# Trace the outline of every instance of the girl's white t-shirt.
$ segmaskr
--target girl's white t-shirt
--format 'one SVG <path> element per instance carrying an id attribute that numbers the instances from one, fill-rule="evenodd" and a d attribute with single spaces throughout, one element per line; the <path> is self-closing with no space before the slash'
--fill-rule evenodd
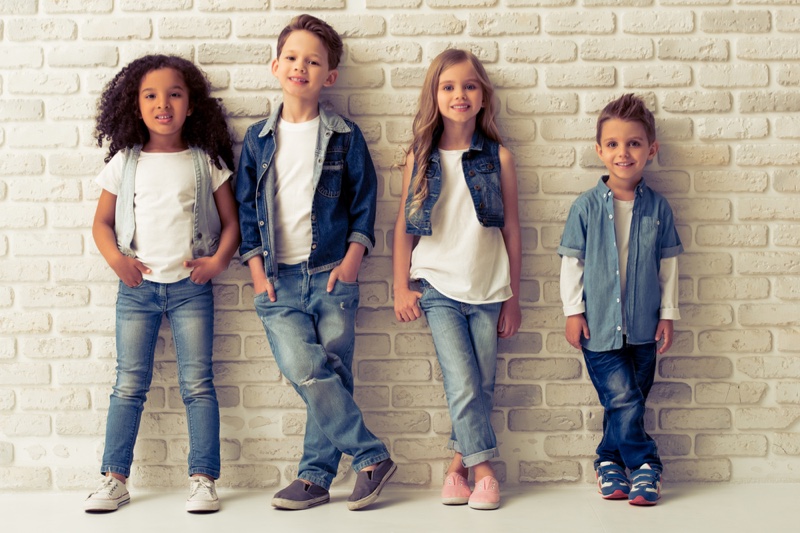
<path id="1" fill-rule="evenodd" d="M 311 213 L 314 193 L 313 182 L 315 155 L 320 119 L 318 115 L 314 120 L 301 123 L 292 123 L 281 119 L 278 123 L 276 137 L 277 150 L 275 156 L 276 181 L 275 186 L 275 255 L 278 263 L 295 264 L 308 260 L 312 243 L 312 234 Z"/>
<path id="2" fill-rule="evenodd" d="M 483 226 L 479 223 L 462 167 L 462 156 L 467 150 L 439 150 L 442 173 L 441 193 L 431 213 L 432 236 L 422 236 L 412 253 L 410 275 L 412 279 L 424 279 L 445 296 L 458 301 L 471 304 L 481 304 L 505 301 L 512 296 L 510 281 L 510 266 L 504 239 L 500 228 Z"/>
<path id="3" fill-rule="evenodd" d="M 191 269 L 184 267 L 183 262 L 192 259 L 193 214 L 196 192 L 196 180 L 193 158 L 190 150 L 168 153 L 141 152 L 137 166 L 134 187 L 134 211 L 135 229 L 132 246 L 137 259 L 153 271 L 142 275 L 144 279 L 161 283 L 170 283 L 182 280 L 190 275 Z M 118 195 L 123 176 L 125 154 L 118 152 L 95 179 L 98 185 L 112 194 Z M 232 174 L 228 169 L 219 169 L 206 157 L 212 184 L 212 191 L 216 191 Z"/>

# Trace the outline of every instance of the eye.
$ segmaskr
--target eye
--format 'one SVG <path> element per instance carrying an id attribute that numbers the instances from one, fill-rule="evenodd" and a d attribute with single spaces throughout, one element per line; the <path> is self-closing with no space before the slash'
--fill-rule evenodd
<path id="1" fill-rule="evenodd" d="M 172 92 L 170 96 L 174 98 L 182 98 L 183 94 L 179 92 Z"/>
<path id="2" fill-rule="evenodd" d="M 616 141 L 610 141 L 607 143 L 607 147 L 609 148 L 613 148 L 617 147 L 617 145 Z"/>
<path id="3" fill-rule="evenodd" d="M 289 61 L 294 61 L 295 59 L 296 58 L 292 55 L 286 55 L 284 58 Z"/>
<path id="4" fill-rule="evenodd" d="M 478 87 L 474 84 L 468 84 L 464 87 L 468 90 L 476 90 L 477 88 Z"/>
<path id="5" fill-rule="evenodd" d="M 320 65 L 318 64 L 320 63 L 314 60 L 308 60 L 308 63 L 312 65 L 316 66 Z"/>
<path id="6" fill-rule="evenodd" d="M 628 144 L 632 147 L 639 147 L 641 145 L 639 141 L 632 141 Z"/>
<path id="7" fill-rule="evenodd" d="M 144 94 L 144 99 L 151 99 L 155 98 L 155 95 L 153 94 L 146 94 L 145 96 Z"/>
<path id="8" fill-rule="evenodd" d="M 453 90 L 453 86 L 449 84 L 448 84 L 441 87 L 441 90 L 446 91 L 451 91 Z"/>

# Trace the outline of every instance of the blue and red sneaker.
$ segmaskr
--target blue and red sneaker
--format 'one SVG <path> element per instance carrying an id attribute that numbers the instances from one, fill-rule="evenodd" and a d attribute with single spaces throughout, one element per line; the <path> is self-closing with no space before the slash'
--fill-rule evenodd
<path id="1" fill-rule="evenodd" d="M 598 491 L 604 499 L 623 499 L 628 498 L 631 486 L 623 468 L 615 463 L 609 461 L 600 462 L 600 465 L 596 471 Z"/>
<path id="2" fill-rule="evenodd" d="M 629 495 L 629 503 L 633 505 L 649 506 L 656 505 L 657 501 L 660 497 L 661 485 L 661 472 L 657 470 L 653 470 L 648 464 L 644 464 L 637 470 L 631 473 L 632 488 Z"/>

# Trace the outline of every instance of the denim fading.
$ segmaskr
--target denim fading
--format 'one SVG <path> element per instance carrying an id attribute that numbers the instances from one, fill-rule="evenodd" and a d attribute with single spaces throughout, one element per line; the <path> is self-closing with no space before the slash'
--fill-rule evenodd
<path id="1" fill-rule="evenodd" d="M 601 403 L 605 409 L 603 423 L 603 437 L 597 448 L 598 457 L 595 462 L 595 469 L 604 461 L 611 461 L 632 471 L 639 468 L 646 463 L 655 470 L 662 470 L 662 465 L 655 441 L 646 433 L 644 425 L 645 403 L 654 381 L 656 362 L 656 342 L 636 345 L 625 343 L 622 348 L 603 352 L 596 352 L 583 348 L 588 373 L 597 391 Z"/>
<path id="2" fill-rule="evenodd" d="M 298 470 L 298 477 L 327 489 L 336 475 L 342 452 L 353 457 L 352 468 L 357 471 L 389 458 L 389 453 L 383 443 L 366 428 L 361 411 L 353 398 L 354 381 L 351 369 L 355 342 L 355 321 L 359 300 L 358 284 L 337 280 L 331 294 L 326 289 L 330 272 L 310 273 L 306 262 L 295 265 L 280 265 L 274 285 L 276 301 L 272 303 L 265 292 L 255 296 L 256 311 L 264 326 L 271 349 L 281 372 L 299 394 L 307 406 L 307 418 L 303 453 Z"/>
<path id="3" fill-rule="evenodd" d="M 418 305 L 424 312 L 432 334 L 438 360 L 442 370 L 444 385 L 451 421 L 452 429 L 448 447 L 462 454 L 462 465 L 468 468 L 499 456 L 495 434 L 491 425 L 497 354 L 497 326 L 502 302 L 478 305 L 459 302 L 443 295 L 424 280 L 419 280 L 423 291 Z"/>
<path id="4" fill-rule="evenodd" d="M 214 312 L 211 281 L 200 286 L 188 278 L 172 283 L 160 283 L 144 280 L 135 288 L 128 287 L 120 281 L 116 307 L 117 378 L 110 399 L 101 472 L 113 472 L 129 477 L 141 416 L 153 373 L 154 353 L 163 314 L 168 317 L 175 345 L 180 393 L 186 409 L 190 450 L 188 458 L 188 475 L 203 474 L 216 478 L 220 476 L 219 408 L 213 382 L 212 355 Z"/>

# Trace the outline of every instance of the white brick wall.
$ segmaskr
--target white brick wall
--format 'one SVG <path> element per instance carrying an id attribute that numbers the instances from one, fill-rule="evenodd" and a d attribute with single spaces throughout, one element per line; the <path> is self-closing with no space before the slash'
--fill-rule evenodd
<path id="1" fill-rule="evenodd" d="M 324 95 L 325 104 L 358 121 L 365 133 L 380 175 L 378 244 L 363 268 L 356 357 L 357 397 L 370 425 L 387 443 L 401 466 L 395 482 L 407 486 L 436 486 L 450 454 L 442 447 L 450 430 L 439 372 L 426 323 L 396 324 L 391 305 L 391 240 L 399 192 L 401 161 L 425 68 L 437 53 L 450 46 L 468 47 L 485 62 L 498 90 L 501 129 L 517 158 L 524 247 L 522 332 L 501 344 L 494 421 L 501 452 L 497 470 L 507 483 L 577 483 L 592 480 L 591 463 L 603 416 L 580 355 L 563 340 L 556 249 L 571 200 L 595 182 L 603 169 L 593 150 L 595 116 L 607 101 L 627 91 L 640 93 L 656 113 L 662 150 L 648 172 L 650 184 L 670 198 L 687 252 L 680 259 L 682 312 L 673 349 L 659 360 L 657 380 L 648 405 L 647 427 L 659 442 L 670 481 L 800 480 L 800 171 L 800 7 L 783 0 L 0 0 L 0 486 L 0 490 L 83 488 L 96 480 L 114 364 L 114 276 L 97 252 L 89 230 L 99 190 L 92 182 L 104 155 L 91 138 L 96 100 L 105 82 L 126 62 L 146 52 L 176 53 L 200 63 L 226 106 L 239 139 L 247 126 L 272 110 L 281 93 L 269 70 L 277 35 L 292 15 L 307 9 L 331 22 L 345 37 L 346 54 L 337 86 Z M 248 272 L 236 263 L 217 280 L 216 378 L 222 409 L 223 486 L 260 488 L 280 485 L 295 474 L 305 416 L 302 402 L 280 376 L 253 310 Z M 174 350 L 166 323 L 157 350 L 157 367 L 137 446 L 133 484 L 150 487 L 184 485 L 187 429 L 175 378 Z M 345 461 L 339 479 L 349 478 Z"/>

